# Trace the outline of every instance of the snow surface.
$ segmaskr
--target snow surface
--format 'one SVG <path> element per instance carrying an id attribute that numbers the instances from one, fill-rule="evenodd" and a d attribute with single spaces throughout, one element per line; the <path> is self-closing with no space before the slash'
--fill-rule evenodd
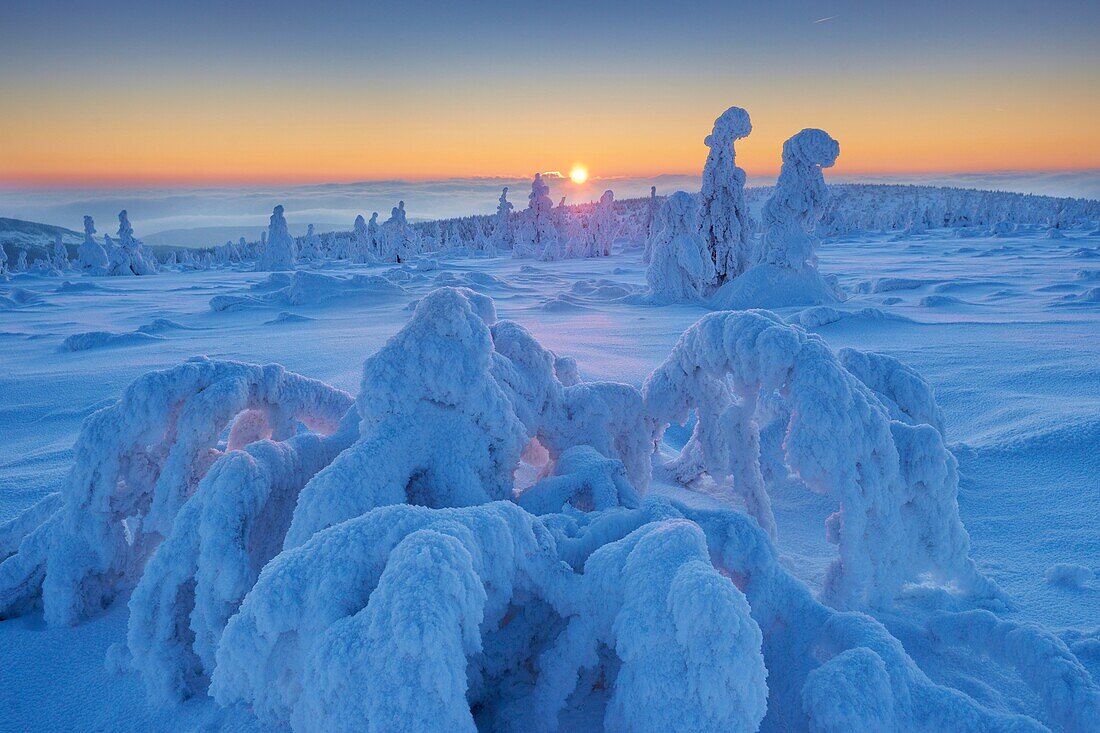
<path id="1" fill-rule="evenodd" d="M 0 555 L 26 544 L 2 576 L 30 588 L 51 548 L 34 541 L 34 528 L 60 526 L 72 539 L 46 587 L 46 608 L 0 621 L 0 730 L 252 730 L 274 725 L 326 731 L 401 719 L 407 727 L 592 730 L 803 730 L 1094 730 L 1100 706 L 1099 556 L 1100 322 L 1096 299 L 1098 235 L 1074 228 L 1052 240 L 1043 228 L 1018 227 L 1008 234 L 959 237 L 944 228 L 825 237 L 817 246 L 818 267 L 848 299 L 807 308 L 767 302 L 778 314 L 713 314 L 701 303 L 651 304 L 639 241 L 598 259 L 537 262 L 511 259 L 328 264 L 323 272 L 255 273 L 226 268 L 99 280 L 76 274 L 16 274 L 0 288 L 0 481 L 0 522 Z M 664 379 L 702 412 L 702 420 L 664 428 L 661 457 L 650 478 L 644 435 L 656 413 L 652 375 L 694 364 L 693 380 Z M 354 482 L 368 471 L 402 473 L 391 484 Z M 510 467 L 518 460 L 519 507 L 510 502 Z M 127 505 L 107 500 L 122 477 Z M 96 441 L 77 442 L 89 415 Z M 838 509 L 867 528 L 829 519 Z M 537 659 L 538 678 L 515 673 Z M 380 501 L 388 485 L 410 494 Z"/>

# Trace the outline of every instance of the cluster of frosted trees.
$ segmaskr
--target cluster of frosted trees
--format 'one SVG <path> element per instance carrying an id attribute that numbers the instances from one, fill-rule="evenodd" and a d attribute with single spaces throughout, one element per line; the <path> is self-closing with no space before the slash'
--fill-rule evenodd
<path id="1" fill-rule="evenodd" d="M 84 424 L 64 488 L 0 528 L 0 618 L 41 607 L 49 624 L 76 624 L 129 595 L 128 638 L 108 652 L 113 667 L 139 672 L 153 701 L 162 705 L 199 695 L 248 710 L 267 725 L 303 730 L 441 730 L 552 731 L 570 711 L 599 710 L 606 730 L 656 731 L 850 730 L 1039 730 L 1039 724 L 986 695 L 970 696 L 929 679 L 875 615 L 902 619 L 907 589 L 919 583 L 921 615 L 906 617 L 906 633 L 934 635 L 943 652 L 984 658 L 993 678 L 1010 676 L 1030 715 L 1064 730 L 1087 731 L 1100 714 L 1100 690 L 1064 645 L 1048 633 L 976 609 L 1004 607 L 1005 597 L 973 564 L 957 504 L 958 475 L 931 389 L 916 373 L 889 357 L 850 350 L 835 353 L 820 339 L 764 311 L 711 313 L 689 328 L 641 387 L 580 380 L 575 362 L 544 349 L 519 323 L 497 320 L 493 301 L 466 289 L 440 288 L 420 300 L 408 324 L 364 363 L 359 398 L 278 367 L 198 359 L 141 378 Z M 838 508 L 823 529 L 838 552 L 816 597 L 780 558 L 770 496 L 775 484 L 830 496 Z M 744 511 L 646 495 L 653 476 L 688 485 L 704 477 L 743 499 Z M 667 427 L 694 417 L 692 436 L 677 454 L 655 451 Z M 684 194 L 671 207 L 692 236 L 701 238 Z"/>
<path id="2" fill-rule="evenodd" d="M 514 257 L 549 261 L 576 258 L 610 257 L 613 243 L 622 231 L 622 222 L 611 190 L 605 191 L 597 203 L 578 206 L 566 206 L 564 196 L 556 207 L 550 197 L 550 186 L 538 172 L 533 179 L 527 208 L 518 214 L 512 251 Z"/>
<path id="3" fill-rule="evenodd" d="M 839 145 L 823 130 L 805 129 L 784 142 L 780 175 L 763 209 L 760 239 L 752 237 L 756 224 L 750 217 L 744 190 L 746 175 L 735 163 L 735 141 L 750 134 L 752 127 L 747 111 L 733 106 L 719 116 L 705 142 L 710 150 L 703 172 L 702 188 L 698 201 L 682 191 L 668 197 L 648 227 L 651 234 L 642 256 L 649 264 L 647 275 L 651 299 L 657 302 L 702 301 L 709 298 L 732 303 L 731 307 L 745 307 L 747 298 L 811 303 L 834 299 L 816 271 L 815 228 L 829 194 L 821 170 L 833 166 L 839 154 Z"/>
<path id="4" fill-rule="evenodd" d="M 1061 198 L 1008 192 L 926 186 L 842 184 L 830 186 L 831 196 L 822 215 L 819 230 L 822 234 L 837 235 L 858 232 L 897 231 L 906 234 L 920 234 L 930 229 L 953 228 L 961 233 L 1003 235 L 1023 228 L 1092 230 L 1100 219 L 1100 201 L 1079 198 Z"/>
<path id="5" fill-rule="evenodd" d="M 135 237 L 126 211 L 119 212 L 119 225 L 116 240 L 105 234 L 101 244 L 95 238 L 96 231 L 92 217 L 84 216 L 84 239 L 75 249 L 75 257 L 71 255 L 59 234 L 45 254 L 28 265 L 26 250 L 20 249 L 17 261 L 7 268 L 17 272 L 25 271 L 47 275 L 81 272 L 98 275 L 123 276 L 152 275 L 158 271 L 158 261 L 153 253 L 145 249 L 143 243 Z M 6 264 L 0 259 L 0 270 Z"/>

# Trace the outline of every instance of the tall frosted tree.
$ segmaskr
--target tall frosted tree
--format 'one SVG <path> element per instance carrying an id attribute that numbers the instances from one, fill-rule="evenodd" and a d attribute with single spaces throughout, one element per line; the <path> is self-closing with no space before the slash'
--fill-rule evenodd
<path id="1" fill-rule="evenodd" d="M 553 218 L 553 203 L 549 195 L 550 189 L 543 179 L 541 173 L 536 173 L 533 180 L 528 206 L 524 214 L 524 220 L 516 237 L 514 257 L 540 257 L 545 250 L 554 247 L 557 238 Z"/>
<path id="2" fill-rule="evenodd" d="M 514 243 L 514 236 L 511 223 L 511 213 L 514 208 L 513 204 L 507 200 L 508 188 L 504 186 L 498 202 L 491 243 L 497 251 L 510 250 Z"/>
<path id="3" fill-rule="evenodd" d="M 59 232 L 55 237 L 52 255 L 52 263 L 55 268 L 61 271 L 67 270 L 70 266 L 67 249 L 63 243 L 61 234 Z"/>
<path id="4" fill-rule="evenodd" d="M 804 129 L 786 141 L 783 147 L 781 171 L 772 195 L 763 208 L 763 236 L 757 258 L 758 264 L 769 264 L 796 270 L 816 266 L 814 229 L 828 199 L 829 194 L 821 169 L 833 166 L 839 154 L 839 144 L 824 131 L 817 129 Z"/>
<path id="5" fill-rule="evenodd" d="M 714 281 L 711 285 L 716 288 L 739 275 L 749 266 L 751 258 L 751 221 L 744 197 L 745 171 L 735 165 L 735 141 L 751 134 L 751 122 L 747 111 L 739 107 L 731 107 L 718 117 L 711 133 L 704 141 L 710 150 L 703 170 L 700 203 L 700 228 L 714 266 Z"/>
<path id="6" fill-rule="evenodd" d="M 352 259 L 357 262 L 368 262 L 371 258 L 371 244 L 366 221 L 362 215 L 357 215 L 353 227 L 353 255 Z"/>
<path id="7" fill-rule="evenodd" d="M 613 191 L 607 189 L 602 195 L 594 210 L 590 223 L 590 234 L 592 241 L 592 246 L 589 255 L 594 257 L 605 256 L 610 256 L 613 242 L 619 230 L 619 221 L 613 207 L 614 199 Z"/>
<path id="8" fill-rule="evenodd" d="M 266 236 L 262 238 L 264 243 L 257 267 L 257 271 L 276 271 L 293 270 L 295 266 L 296 256 L 295 240 L 289 234 L 288 225 L 284 216 L 284 209 L 283 205 L 276 205 L 273 210 Z"/>

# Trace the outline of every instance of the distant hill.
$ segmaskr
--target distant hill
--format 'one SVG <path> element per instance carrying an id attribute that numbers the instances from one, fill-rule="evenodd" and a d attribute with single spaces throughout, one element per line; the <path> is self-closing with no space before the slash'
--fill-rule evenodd
<path id="1" fill-rule="evenodd" d="M 0 243 L 7 252 L 9 265 L 16 260 L 20 249 L 26 249 L 28 261 L 32 262 L 48 252 L 59 233 L 71 257 L 75 255 L 76 248 L 83 240 L 83 234 L 63 227 L 8 218 L 0 218 Z"/>
<path id="2" fill-rule="evenodd" d="M 62 238 L 62 242 L 67 248 L 70 259 L 76 258 L 78 245 L 83 242 L 83 234 L 63 227 L 28 221 L 0 217 L 0 244 L 7 253 L 9 266 L 17 260 L 19 250 L 26 250 L 28 263 L 32 263 L 40 257 L 48 254 L 52 248 L 58 233 Z M 154 244 L 147 244 L 153 252 L 159 254 L 177 247 Z M 102 234 L 97 234 L 97 238 L 102 242 Z"/>
<path id="3" fill-rule="evenodd" d="M 245 237 L 246 241 L 259 240 L 261 232 L 266 230 L 266 225 L 248 226 L 202 227 L 196 228 L 167 230 L 141 236 L 140 238 L 146 245 L 157 246 L 203 248 L 224 244 L 228 241 L 236 242 L 240 237 Z M 320 222 L 315 224 L 315 232 L 319 234 L 330 231 L 347 231 L 351 229 L 351 225 L 347 223 L 330 223 Z M 291 223 L 289 227 L 291 235 L 302 236 L 306 234 L 308 225 L 303 223 Z"/>

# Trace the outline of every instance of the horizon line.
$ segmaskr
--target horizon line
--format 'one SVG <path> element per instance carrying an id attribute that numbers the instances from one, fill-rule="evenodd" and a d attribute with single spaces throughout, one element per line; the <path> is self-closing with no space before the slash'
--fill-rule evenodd
<path id="1" fill-rule="evenodd" d="M 174 189 L 235 188 L 248 186 L 277 187 L 340 186 L 397 183 L 427 183 L 457 181 L 520 181 L 532 179 L 535 173 L 518 174 L 454 175 L 421 176 L 333 179 L 317 178 L 247 177 L 238 178 L 138 177 L 105 177 L 53 178 L 46 176 L 0 180 L 0 189 L 11 191 L 58 191 L 88 189 L 111 190 L 170 188 Z M 940 168 L 893 170 L 878 169 L 826 171 L 826 179 L 833 177 L 848 178 L 858 176 L 875 177 L 1041 174 L 1100 172 L 1100 167 L 1087 165 L 1078 167 L 1015 167 L 984 169 L 944 169 Z M 537 171 L 545 177 L 567 182 L 577 188 L 589 187 L 594 182 L 624 180 L 653 180 L 676 177 L 702 177 L 700 170 L 689 172 L 666 172 L 647 174 L 615 174 L 604 176 L 593 175 L 583 184 L 574 184 L 566 174 L 551 175 L 556 171 Z M 746 170 L 747 177 L 774 178 L 779 174 L 779 168 L 765 170 Z"/>

